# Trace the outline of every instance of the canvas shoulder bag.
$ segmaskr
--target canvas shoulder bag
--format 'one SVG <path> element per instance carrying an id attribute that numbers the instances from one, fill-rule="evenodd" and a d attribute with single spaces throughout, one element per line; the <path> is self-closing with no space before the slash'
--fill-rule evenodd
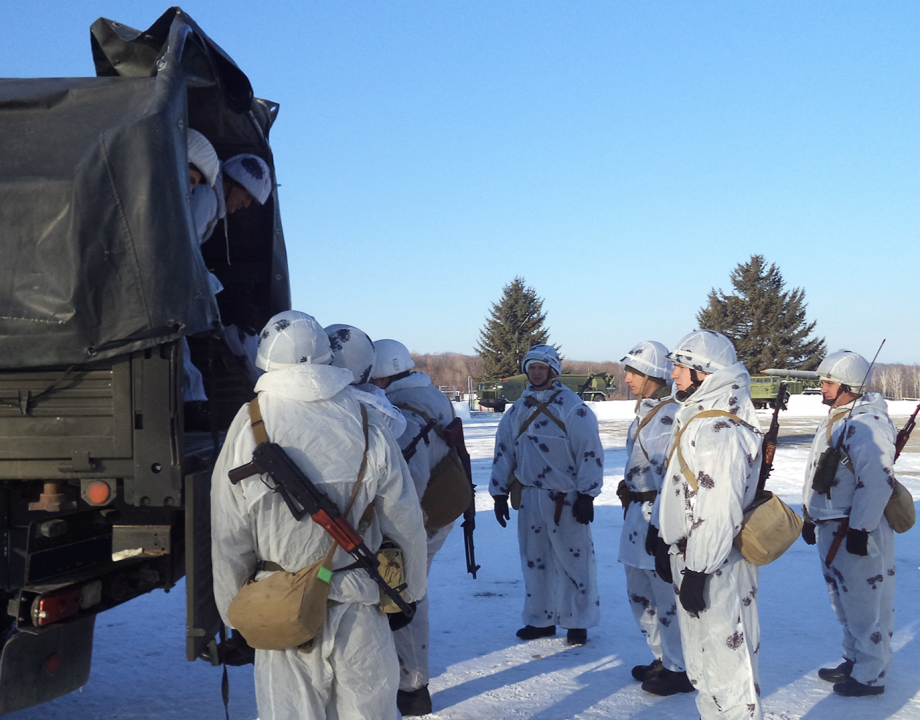
<path id="1" fill-rule="evenodd" d="M 800 517 L 774 493 L 765 492 L 745 510 L 740 531 L 734 538 L 733 544 L 747 561 L 754 565 L 761 566 L 771 563 L 783 554 L 799 537 L 803 523 Z M 676 450 L 681 472 L 695 493 L 698 489 L 698 480 L 685 462 L 680 449 L 680 437 L 694 419 L 705 417 L 726 417 L 748 428 L 755 429 L 737 416 L 722 410 L 708 410 L 691 417 L 678 433 L 669 454 L 668 463 Z"/>
<path id="2" fill-rule="evenodd" d="M 420 502 L 425 519 L 425 529 L 430 532 L 438 530 L 453 522 L 469 507 L 473 497 L 473 491 L 456 448 L 450 447 L 448 452 L 430 471 L 429 480 Z M 416 414 L 428 423 L 432 420 L 425 411 L 406 404 L 398 404 L 397 408 Z M 437 436 L 446 442 L 447 438 L 443 430 L 435 421 L 433 429 Z"/>

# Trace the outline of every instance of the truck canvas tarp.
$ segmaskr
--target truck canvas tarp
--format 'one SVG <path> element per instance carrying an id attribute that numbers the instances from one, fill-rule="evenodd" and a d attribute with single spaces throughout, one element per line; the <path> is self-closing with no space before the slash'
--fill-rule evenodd
<path id="1" fill-rule="evenodd" d="M 213 644 L 220 625 L 211 587 L 209 494 L 212 468 L 223 433 L 242 404 L 251 399 L 256 372 L 251 357 L 258 333 L 271 316 L 290 307 L 289 277 L 268 135 L 279 106 L 254 97 L 248 77 L 186 14 L 173 7 L 144 32 L 102 18 L 91 25 L 91 43 L 97 78 L 0 79 L 0 427 L 0 691 L 0 715 L 44 702 L 81 687 L 89 677 L 95 615 L 154 589 L 169 589 L 186 575 L 186 657 L 192 661 Z M 222 161 L 246 152 L 260 157 L 270 169 L 273 190 L 262 205 L 255 201 L 217 222 L 209 239 L 200 247 L 191 211 L 187 130 L 201 131 Z M 224 288 L 215 296 L 209 272 Z"/>
<path id="2" fill-rule="evenodd" d="M 267 148 L 266 137 L 277 107 L 254 99 L 248 79 L 182 11 L 172 8 L 144 33 L 104 19 L 92 26 L 93 53 L 99 78 L 0 79 L 0 232 L 5 260 L 0 266 L 0 369 L 81 363 L 107 358 L 214 328 L 219 315 L 189 212 L 185 134 L 189 124 L 212 139 L 220 157 Z M 246 246 L 238 259 L 261 265 L 262 282 L 249 281 L 251 294 L 261 306 L 263 320 L 289 304 L 284 246 L 270 218 L 246 228 Z M 232 256 L 221 264 L 233 275 L 233 248 L 215 231 L 213 256 Z"/>

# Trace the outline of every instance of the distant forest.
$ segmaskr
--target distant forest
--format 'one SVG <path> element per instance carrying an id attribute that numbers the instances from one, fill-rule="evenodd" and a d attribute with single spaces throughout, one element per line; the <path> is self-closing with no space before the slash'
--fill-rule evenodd
<path id="1" fill-rule="evenodd" d="M 411 353 L 416 365 L 415 369 L 424 372 L 430 376 L 434 385 L 466 392 L 468 387 L 468 378 L 473 378 L 474 388 L 480 379 L 482 371 L 482 361 L 479 357 L 452 353 L 423 354 Z M 890 364 L 876 364 L 869 389 L 880 393 L 888 399 L 920 399 L 920 365 Z M 611 373 L 616 379 L 617 389 L 610 399 L 627 399 L 627 389 L 625 383 L 625 365 L 609 361 L 599 362 L 562 360 L 563 373 L 578 374 Z"/>

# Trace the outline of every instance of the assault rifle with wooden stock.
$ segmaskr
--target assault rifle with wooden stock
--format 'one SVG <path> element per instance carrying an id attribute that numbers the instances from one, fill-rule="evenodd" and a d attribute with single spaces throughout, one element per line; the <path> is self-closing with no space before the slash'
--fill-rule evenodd
<path id="1" fill-rule="evenodd" d="M 779 414 L 781 410 L 785 409 L 788 398 L 787 383 L 783 380 L 779 386 L 770 426 L 763 439 L 762 446 L 762 461 L 755 500 L 762 498 L 765 494 L 765 484 L 772 470 L 775 453 L 778 442 L 779 422 Z"/>
<path id="2" fill-rule="evenodd" d="M 282 447 L 274 443 L 261 443 L 254 449 L 252 462 L 232 470 L 228 474 L 233 485 L 254 474 L 268 474 L 274 486 L 273 490 L 280 494 L 294 517 L 298 520 L 309 514 L 312 520 L 326 530 L 340 546 L 354 558 L 359 566 L 364 568 L 385 594 L 411 619 L 415 609 L 401 597 L 401 591 L 407 586 L 392 588 L 380 574 L 378 569 L 379 565 L 376 555 L 369 550 L 360 536 L 335 504 L 310 480 L 296 463 L 290 458 Z"/>
<path id="3" fill-rule="evenodd" d="M 896 439 L 894 461 L 896 461 L 909 440 L 910 436 L 913 431 L 916 424 L 916 418 L 919 411 L 920 413 L 920 403 L 911 415 L 905 425 L 898 433 Z"/>
<path id="4" fill-rule="evenodd" d="M 475 528 L 475 486 L 472 481 L 471 463 L 470 456 L 465 446 L 462 423 L 461 418 L 455 418 L 445 428 L 448 447 L 456 449 L 473 491 L 473 496 L 469 506 L 463 513 L 464 520 L 461 526 L 463 530 L 465 551 L 467 567 L 467 571 L 476 579 L 476 574 L 480 566 L 475 563 L 475 549 L 473 535 Z"/>

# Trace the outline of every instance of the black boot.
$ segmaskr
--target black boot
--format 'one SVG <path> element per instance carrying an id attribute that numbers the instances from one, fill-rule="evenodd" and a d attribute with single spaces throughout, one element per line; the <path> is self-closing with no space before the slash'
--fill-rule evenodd
<path id="1" fill-rule="evenodd" d="M 659 659 L 655 659 L 654 662 L 648 665 L 639 665 L 632 668 L 632 675 L 638 682 L 644 682 L 658 675 L 664 669 L 662 661 Z"/>
<path id="2" fill-rule="evenodd" d="M 556 626 L 538 627 L 527 625 L 516 632 L 517 637 L 523 640 L 530 640 L 553 636 L 556 634 Z"/>
<path id="3" fill-rule="evenodd" d="M 573 646 L 580 646 L 586 644 L 587 640 L 587 629 L 569 629 L 567 633 L 567 644 Z"/>
<path id="4" fill-rule="evenodd" d="M 427 684 L 421 688 L 411 691 L 398 690 L 397 695 L 397 707 L 400 713 L 405 717 L 426 715 L 432 713 L 432 704 Z"/>
<path id="5" fill-rule="evenodd" d="M 858 697 L 884 694 L 885 686 L 873 686 L 865 685 L 857 681 L 854 678 L 850 677 L 845 680 L 834 685 L 833 689 L 836 694 L 848 697 Z"/>
<path id="6" fill-rule="evenodd" d="M 845 659 L 843 663 L 834 668 L 823 668 L 819 669 L 818 674 L 819 678 L 828 682 L 835 683 L 840 683 L 850 678 L 854 665 L 854 661 Z"/>
<path id="7" fill-rule="evenodd" d="M 651 694 L 664 697 L 680 693 L 686 693 L 694 691 L 695 689 L 685 672 L 675 672 L 662 668 L 661 672 L 657 675 L 642 683 L 642 690 Z"/>

